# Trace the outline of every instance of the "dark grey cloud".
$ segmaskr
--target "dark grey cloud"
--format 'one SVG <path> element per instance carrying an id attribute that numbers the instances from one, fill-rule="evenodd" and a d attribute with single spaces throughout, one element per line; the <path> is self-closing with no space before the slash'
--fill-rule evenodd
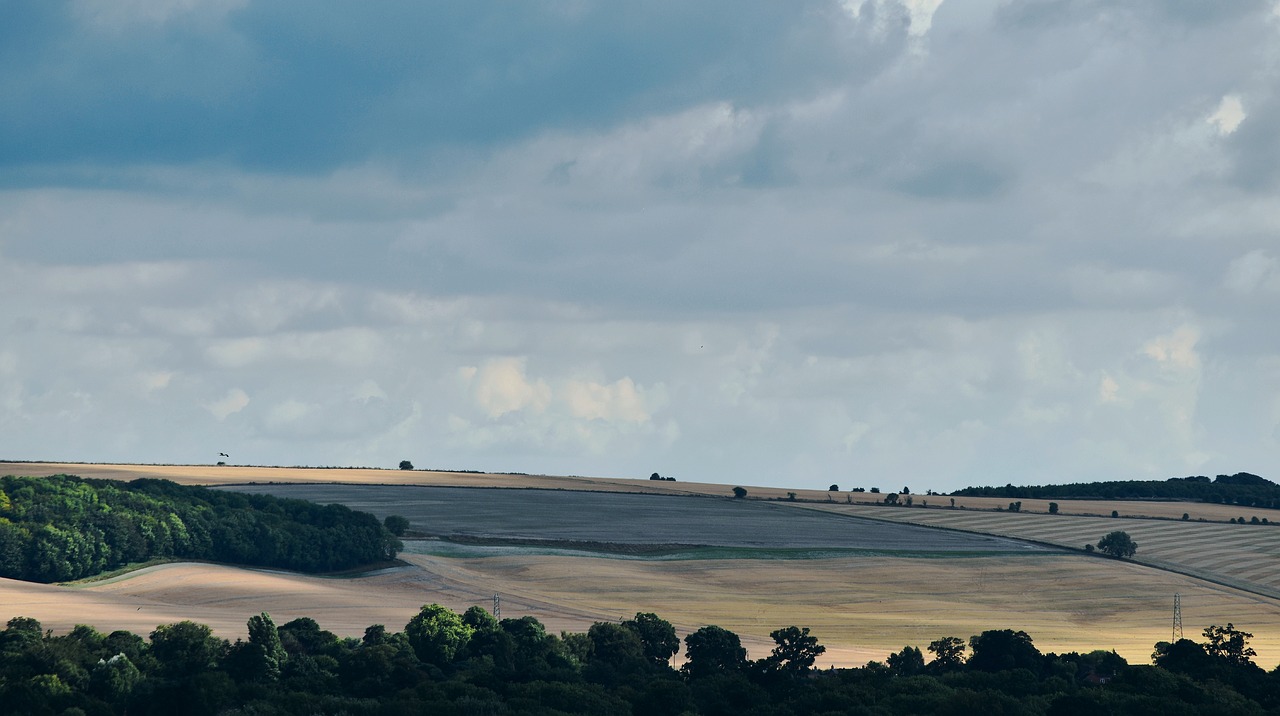
<path id="1" fill-rule="evenodd" d="M 103 27 L 75 12 L 73 3 L 22 3 L 23 40 L 11 46 L 0 75 L 9 110 L 0 110 L 0 157 L 8 170 L 34 164 L 223 162 L 264 171 L 315 172 L 375 157 L 386 160 L 413 158 L 452 144 L 486 147 L 554 128 L 566 130 L 608 127 L 622 120 L 718 100 L 750 105 L 806 95 L 837 78 L 868 73 L 885 62 L 879 50 L 856 41 L 856 28 L 836 7 L 816 2 L 743 6 L 737 3 L 652 3 L 628 8 L 602 3 L 521 3 L 497 7 L 481 3 L 250 3 L 215 19 L 177 14 L 163 21 Z"/>

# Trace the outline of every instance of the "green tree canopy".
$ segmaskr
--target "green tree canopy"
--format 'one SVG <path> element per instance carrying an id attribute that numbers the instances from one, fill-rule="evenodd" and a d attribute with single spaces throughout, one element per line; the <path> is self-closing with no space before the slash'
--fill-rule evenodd
<path id="1" fill-rule="evenodd" d="M 247 621 L 249 644 L 252 648 L 252 655 L 256 679 L 272 681 L 279 679 L 282 664 L 287 660 L 287 654 L 283 648 L 278 629 L 267 612 L 263 612 Z"/>
<path id="2" fill-rule="evenodd" d="M 672 657 L 678 652 L 680 642 L 673 625 L 652 613 L 637 613 L 632 619 L 624 621 L 621 625 L 636 633 L 643 645 L 645 657 L 655 666 L 667 665 Z"/>
<path id="3" fill-rule="evenodd" d="M 412 618 L 405 628 L 405 633 L 415 653 L 421 661 L 441 666 L 450 663 L 461 648 L 465 646 L 474 632 L 473 628 L 463 623 L 462 618 L 451 610 L 438 604 L 433 603 L 423 606 L 419 613 Z"/>
<path id="4" fill-rule="evenodd" d="M 214 636 L 208 626 L 186 620 L 178 623 L 158 626 L 150 635 L 151 647 L 150 651 L 167 675 L 178 677 L 192 676 L 213 669 L 228 649 L 227 642 Z"/>
<path id="5" fill-rule="evenodd" d="M 1104 553 L 1117 558 L 1126 558 L 1131 557 L 1136 553 L 1137 545 L 1126 532 L 1117 530 L 1106 534 L 1097 544 L 1097 549 Z"/>

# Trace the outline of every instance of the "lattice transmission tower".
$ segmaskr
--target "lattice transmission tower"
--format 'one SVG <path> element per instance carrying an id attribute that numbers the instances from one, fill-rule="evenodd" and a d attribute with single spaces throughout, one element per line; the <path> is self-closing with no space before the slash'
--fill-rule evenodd
<path id="1" fill-rule="evenodd" d="M 1175 593 L 1173 604 L 1173 615 L 1172 642 L 1175 642 L 1183 638 L 1183 627 L 1180 594 Z"/>
<path id="2" fill-rule="evenodd" d="M 500 596 L 497 594 L 493 594 L 493 606 L 492 613 L 495 619 L 501 621 L 501 617 Z M 1179 628 L 1180 631 L 1180 625 Z"/>

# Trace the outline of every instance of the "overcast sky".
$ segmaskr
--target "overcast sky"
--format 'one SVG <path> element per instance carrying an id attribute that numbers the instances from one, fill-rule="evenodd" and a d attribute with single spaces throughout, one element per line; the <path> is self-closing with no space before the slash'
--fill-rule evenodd
<path id="1" fill-rule="evenodd" d="M 1280 481 L 1280 7 L 1274 0 L 788 0 L 784 2 L 330 2 L 278 0 L 14 0 L 0 14 L 0 458 L 119 462 L 233 463 L 421 467 L 643 477 L 824 488 L 829 484 L 952 490 L 966 485 L 1150 478 L 1249 471 Z"/>

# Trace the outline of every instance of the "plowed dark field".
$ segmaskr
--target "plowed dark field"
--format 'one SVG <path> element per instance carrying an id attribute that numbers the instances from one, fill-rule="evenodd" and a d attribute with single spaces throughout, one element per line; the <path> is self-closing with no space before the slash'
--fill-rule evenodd
<path id="1" fill-rule="evenodd" d="M 687 545 L 741 548 L 790 549 L 842 549 L 912 553 L 978 553 L 1041 552 L 1044 548 L 1021 541 L 793 509 L 769 502 L 712 498 L 550 490 L 305 484 L 301 485 L 248 485 L 219 488 L 344 505 L 382 517 L 393 514 L 407 517 L 414 532 L 439 537 L 639 545 Z"/>

